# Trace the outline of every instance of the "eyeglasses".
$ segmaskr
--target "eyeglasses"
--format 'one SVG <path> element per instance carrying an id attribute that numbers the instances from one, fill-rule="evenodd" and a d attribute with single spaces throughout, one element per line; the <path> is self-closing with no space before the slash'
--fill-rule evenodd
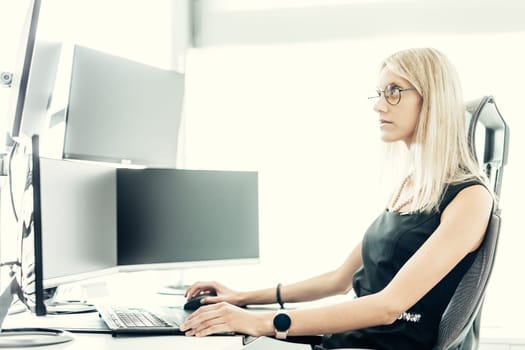
<path id="1" fill-rule="evenodd" d="M 396 105 L 400 103 L 401 97 L 401 92 L 405 91 L 416 90 L 416 88 L 406 88 L 404 89 L 394 84 L 390 84 L 386 86 L 384 90 L 380 90 L 379 88 L 376 90 L 377 96 L 374 96 L 368 97 L 368 99 L 379 98 L 383 95 L 384 96 L 387 103 L 391 105 Z"/>

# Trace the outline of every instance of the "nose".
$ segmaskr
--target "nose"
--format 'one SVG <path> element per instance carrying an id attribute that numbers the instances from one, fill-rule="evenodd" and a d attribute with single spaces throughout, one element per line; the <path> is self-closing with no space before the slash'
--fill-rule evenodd
<path id="1" fill-rule="evenodd" d="M 388 107 L 385 99 L 382 96 L 378 98 L 373 106 L 373 110 L 378 113 L 383 112 L 383 113 L 386 112 Z"/>

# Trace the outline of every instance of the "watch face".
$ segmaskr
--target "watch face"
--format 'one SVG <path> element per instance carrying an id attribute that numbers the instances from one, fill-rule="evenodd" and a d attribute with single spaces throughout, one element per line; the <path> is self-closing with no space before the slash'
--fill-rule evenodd
<path id="1" fill-rule="evenodd" d="M 291 318 L 285 313 L 280 313 L 275 316 L 273 321 L 275 329 L 279 331 L 286 331 L 290 328 L 291 324 Z"/>

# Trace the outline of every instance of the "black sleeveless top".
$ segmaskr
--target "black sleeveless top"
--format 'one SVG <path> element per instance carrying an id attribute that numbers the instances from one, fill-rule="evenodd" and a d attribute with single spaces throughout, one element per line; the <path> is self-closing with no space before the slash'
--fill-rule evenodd
<path id="1" fill-rule="evenodd" d="M 362 249 L 363 266 L 353 275 L 353 288 L 358 297 L 380 292 L 393 278 L 409 258 L 413 255 L 438 227 L 443 210 L 463 188 L 483 183 L 475 180 L 467 182 L 448 186 L 438 209 L 428 213 L 418 212 L 403 214 L 386 210 L 373 222 L 364 235 Z M 404 319 L 399 319 L 390 325 L 372 327 L 323 337 L 323 347 L 327 348 L 346 347 L 362 347 L 380 350 L 401 349 L 405 350 L 414 349 L 432 349 L 436 341 L 439 324 L 442 315 L 462 277 L 473 262 L 476 251 L 469 254 L 447 275 L 431 290 L 408 311 L 408 316 Z M 414 322 L 414 318 L 410 319 L 410 316 L 420 317 L 418 322 Z"/>

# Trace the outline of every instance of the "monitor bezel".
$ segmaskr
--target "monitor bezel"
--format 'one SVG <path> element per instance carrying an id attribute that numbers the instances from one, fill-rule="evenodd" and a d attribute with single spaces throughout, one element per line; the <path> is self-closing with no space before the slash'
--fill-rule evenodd
<path id="1" fill-rule="evenodd" d="M 32 141 L 32 149 L 31 153 L 32 157 L 32 171 L 33 199 L 33 214 L 34 236 L 35 268 L 35 310 L 33 310 L 37 316 L 42 316 L 47 314 L 45 303 L 43 283 L 43 265 L 42 236 L 41 203 L 40 178 L 40 163 L 39 140 L 39 135 L 33 135 L 31 139 Z"/>
<path id="2" fill-rule="evenodd" d="M 259 257 L 247 258 L 217 259 L 188 261 L 174 262 L 166 262 L 152 263 L 138 264 L 118 265 L 118 272 L 131 272 L 152 270 L 156 271 L 161 270 L 175 270 L 173 271 L 197 268 L 223 267 L 252 265 L 260 263 L 260 255 Z"/>
<path id="3" fill-rule="evenodd" d="M 41 217 L 39 168 L 40 164 L 39 159 L 39 135 L 34 135 L 29 139 L 22 137 L 16 140 L 13 146 L 14 151 L 21 148 L 23 161 L 27 160 L 28 166 L 23 174 L 25 179 L 20 199 L 21 208 L 17 216 L 16 230 L 18 243 L 18 269 L 15 274 L 16 278 L 16 293 L 21 302 L 33 313 L 39 316 L 45 316 L 47 312 L 44 298 L 42 266 L 43 262 L 42 257 L 42 242 Z M 34 292 L 30 294 L 24 287 L 34 283 Z M 27 263 L 25 259 L 28 253 L 32 255 L 31 260 Z M 9 191 L 13 194 L 14 190 L 11 182 Z M 28 282 L 26 279 L 28 275 L 34 276 Z M 30 208 L 30 212 L 23 212 L 26 208 Z M 34 294 L 34 302 L 32 299 L 31 295 Z M 24 248 L 27 243 L 29 248 Z M 14 176 L 10 172 L 9 177 Z M 24 233 L 29 232 L 27 236 Z"/>
<path id="4" fill-rule="evenodd" d="M 23 29 L 21 43 L 19 48 L 20 52 L 18 56 L 17 63 L 21 69 L 15 69 L 13 76 L 13 81 L 11 87 L 13 89 L 10 102 L 10 107 L 8 110 L 8 120 L 7 129 L 10 137 L 14 139 L 21 136 L 21 128 L 25 102 L 29 81 L 31 66 L 35 47 L 37 30 L 41 4 L 41 0 L 30 0 L 29 7 L 26 18 L 26 24 Z M 17 70 L 21 73 L 17 76 Z M 33 135 L 25 135 L 30 137 Z M 8 144 L 11 144 L 8 139 Z"/>

